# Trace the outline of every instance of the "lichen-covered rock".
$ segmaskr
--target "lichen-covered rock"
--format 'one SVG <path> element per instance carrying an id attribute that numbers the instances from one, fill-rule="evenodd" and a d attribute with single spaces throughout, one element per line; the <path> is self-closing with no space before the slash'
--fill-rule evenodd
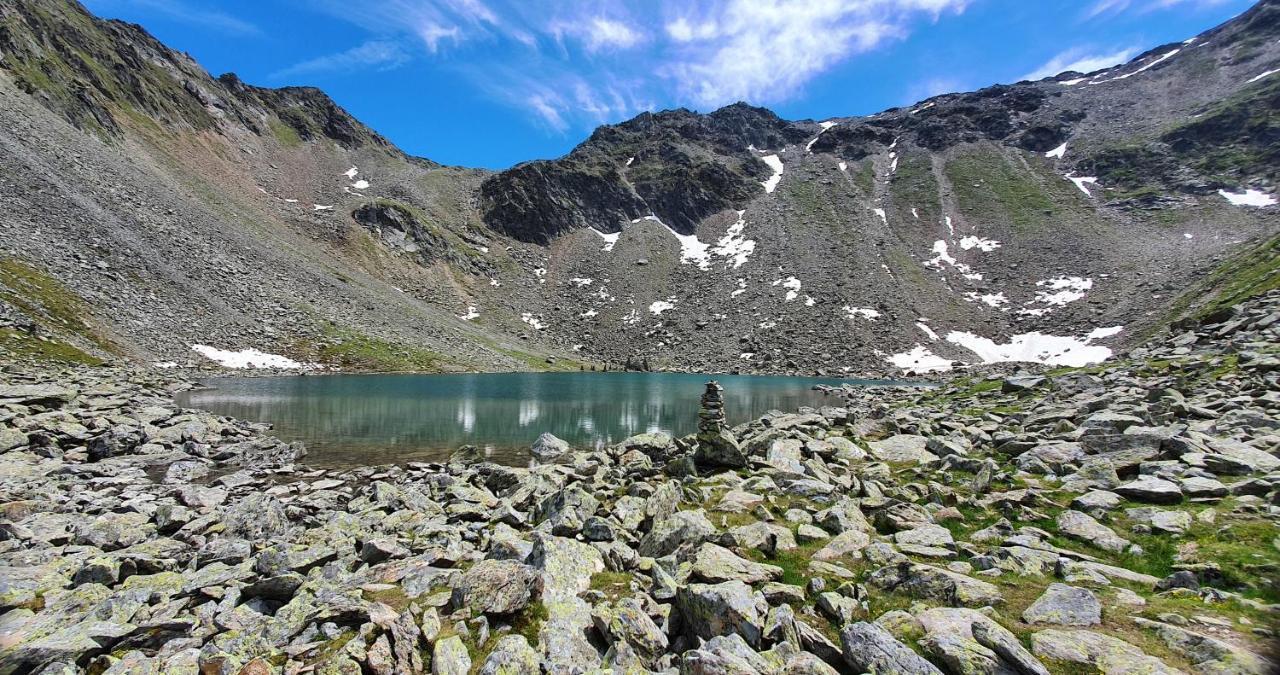
<path id="1" fill-rule="evenodd" d="M 690 636 L 704 639 L 733 634 L 739 635 L 751 646 L 760 646 L 768 607 L 765 597 L 741 581 L 728 581 L 718 584 L 690 584 L 679 589 L 677 596 L 677 604 L 685 630 Z"/>
<path id="2" fill-rule="evenodd" d="M 468 608 L 477 613 L 506 615 L 520 611 L 526 607 L 539 590 L 539 579 L 534 569 L 527 565 L 505 560 L 483 560 L 466 570 L 457 581 L 452 592 L 452 602 L 454 606 Z"/>
<path id="3" fill-rule="evenodd" d="M 1101 615 L 1102 605 L 1091 590 L 1059 583 L 1053 583 L 1023 612 L 1022 617 L 1025 622 L 1033 624 L 1046 624 L 1087 627 L 1101 623 Z"/>
<path id="4" fill-rule="evenodd" d="M 1095 669 L 1102 675 L 1130 675 L 1137 672 L 1146 675 L 1185 675 L 1183 671 L 1170 667 L 1158 658 L 1148 655 L 1136 646 L 1114 637 L 1093 631 L 1048 629 L 1034 633 L 1031 638 L 1033 654 L 1042 659 L 1085 666 Z"/>
<path id="5" fill-rule="evenodd" d="M 942 671 L 897 640 L 883 628 L 873 623 L 859 622 L 845 627 L 841 632 L 842 653 L 845 661 L 854 672 L 881 675 L 908 673 L 923 675 L 942 675 Z"/>

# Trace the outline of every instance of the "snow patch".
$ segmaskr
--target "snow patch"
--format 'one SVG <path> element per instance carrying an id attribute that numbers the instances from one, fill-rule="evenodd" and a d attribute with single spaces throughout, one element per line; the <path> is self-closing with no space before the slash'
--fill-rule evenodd
<path id="1" fill-rule="evenodd" d="M 870 308 L 859 308 L 846 305 L 842 308 L 850 319 L 857 318 L 862 318 L 869 321 L 874 321 L 881 316 L 881 313 L 874 309 Z"/>
<path id="2" fill-rule="evenodd" d="M 984 252 L 990 252 L 1000 247 L 1001 243 L 999 241 L 986 239 L 971 235 L 965 237 L 960 240 L 960 247 L 964 250 L 968 250 L 976 248 Z"/>
<path id="3" fill-rule="evenodd" d="M 969 292 L 964 295 L 967 302 L 981 302 L 992 307 L 999 307 L 1009 302 L 1003 292 L 992 294 L 980 294 L 976 292 Z"/>
<path id="4" fill-rule="evenodd" d="M 1047 158 L 1053 158 L 1062 159 L 1065 155 L 1067 148 L 1067 143 L 1063 143 L 1063 144 L 1043 154 Z"/>
<path id="5" fill-rule="evenodd" d="M 1112 327 L 1100 328 L 1095 329 L 1086 335 L 1086 340 L 1093 340 L 1102 339 L 1116 335 L 1124 330 L 1124 326 L 1116 326 Z"/>
<path id="6" fill-rule="evenodd" d="M 1231 205 L 1242 206 L 1263 207 L 1276 204 L 1276 199 L 1269 195 L 1258 190 L 1252 189 L 1246 189 L 1245 191 L 1238 193 L 1229 192 L 1225 190 L 1219 190 L 1219 194 L 1226 199 Z"/>
<path id="7" fill-rule="evenodd" d="M 732 259 L 732 268 L 737 269 L 747 262 L 750 256 L 755 251 L 756 241 L 743 237 L 743 232 L 745 227 L 744 210 L 737 211 L 738 217 L 737 221 L 728 228 L 724 236 L 719 239 L 712 250 L 713 254 Z"/>
<path id="8" fill-rule="evenodd" d="M 1086 185 L 1096 185 L 1098 179 L 1095 177 L 1076 177 L 1070 174 L 1065 177 L 1075 184 L 1078 189 L 1088 196 L 1092 196 L 1090 191 Z"/>
<path id="9" fill-rule="evenodd" d="M 736 297 L 744 293 L 745 293 L 747 284 L 745 278 L 738 278 L 737 283 L 738 287 L 730 293 L 730 297 Z"/>
<path id="10" fill-rule="evenodd" d="M 1048 291 L 1036 291 L 1035 302 L 1059 307 L 1084 298 L 1087 291 L 1093 287 L 1093 280 L 1089 278 L 1073 277 L 1058 277 L 1037 282 L 1036 286 L 1048 288 Z"/>
<path id="11" fill-rule="evenodd" d="M 582 318 L 591 318 L 597 316 L 598 312 L 594 309 L 589 309 L 577 315 Z"/>
<path id="12" fill-rule="evenodd" d="M 593 279 L 590 278 L 574 277 L 569 279 L 569 282 L 581 288 L 591 285 L 593 283 Z"/>
<path id="13" fill-rule="evenodd" d="M 966 332 L 952 331 L 946 339 L 975 353 L 984 363 L 1025 362 L 1078 367 L 1100 362 L 1110 357 L 1112 353 L 1111 348 L 1088 344 L 1093 338 L 1089 336 L 1081 338 L 1048 335 L 1034 332 L 1013 336 L 1008 343 L 1000 344 L 990 339 Z"/>
<path id="14" fill-rule="evenodd" d="M 467 311 L 463 316 L 461 314 L 459 318 L 465 321 L 470 321 L 475 319 L 479 317 L 480 315 L 477 308 L 474 306 L 468 306 Z"/>
<path id="15" fill-rule="evenodd" d="M 925 323 L 921 321 L 916 323 L 916 327 L 926 334 L 930 339 L 935 341 L 939 339 L 939 336 Z"/>
<path id="16" fill-rule="evenodd" d="M 887 226 L 887 218 L 885 210 L 881 208 L 876 208 L 872 210 L 882 221 Z"/>
<path id="17" fill-rule="evenodd" d="M 526 312 L 521 315 L 521 320 L 532 327 L 537 330 L 542 330 L 548 326 L 538 317 L 531 313 Z"/>
<path id="18" fill-rule="evenodd" d="M 1251 84 L 1257 82 L 1274 74 L 1280 73 L 1280 69 L 1272 69 L 1264 72 L 1248 80 L 1245 84 Z"/>
<path id="19" fill-rule="evenodd" d="M 612 250 L 618 241 L 621 235 L 621 232 L 606 234 L 592 228 L 591 228 L 600 238 L 604 240 L 605 244 L 601 251 L 607 252 Z"/>
<path id="20" fill-rule="evenodd" d="M 313 204 L 313 211 L 330 211 L 336 208 L 332 205 L 325 205 Z"/>
<path id="21" fill-rule="evenodd" d="M 889 356 L 886 360 L 900 369 L 921 372 L 945 371 L 952 369 L 952 361 L 940 357 L 934 354 L 927 348 L 918 344 L 912 350 Z"/>
<path id="22" fill-rule="evenodd" d="M 309 366 L 284 356 L 267 353 L 251 348 L 238 351 L 223 350 L 210 346 L 197 344 L 190 346 L 192 350 L 224 367 L 236 369 L 257 368 L 279 368 L 296 369 Z"/>
<path id="23" fill-rule="evenodd" d="M 342 174 L 349 180 L 354 179 L 359 172 L 357 166 L 353 166 Z"/>
<path id="24" fill-rule="evenodd" d="M 626 162 L 624 166 L 630 167 L 633 162 L 635 158 L 633 157 L 629 157 Z"/>
<path id="25" fill-rule="evenodd" d="M 767 193 L 772 193 L 776 188 L 780 181 L 784 170 L 784 166 L 778 155 L 772 154 L 761 157 L 761 160 L 767 164 L 774 172 L 772 176 L 761 183 Z"/>
<path id="26" fill-rule="evenodd" d="M 1123 80 L 1139 74 L 1157 65 L 1179 53 L 1182 49 L 1175 49 L 1150 62 L 1142 67 L 1132 72 L 1104 80 L 1094 82 L 1091 84 L 1101 84 L 1114 81 Z"/>
<path id="27" fill-rule="evenodd" d="M 369 188 L 371 184 L 366 180 L 362 179 L 354 182 L 351 186 L 354 189 L 359 190 L 363 190 Z"/>
<path id="28" fill-rule="evenodd" d="M 795 277 L 791 276 L 784 279 L 775 280 L 771 286 L 781 286 L 788 290 L 783 301 L 788 302 L 794 301 L 798 296 L 803 283 Z"/>
<path id="29" fill-rule="evenodd" d="M 651 303 L 648 309 L 653 315 L 661 315 L 663 312 L 674 309 L 676 299 L 673 297 L 666 300 L 661 300 Z"/>
<path id="30" fill-rule="evenodd" d="M 843 161 L 839 161 L 837 166 L 839 170 L 843 172 L 848 170 L 847 169 L 847 163 Z"/>

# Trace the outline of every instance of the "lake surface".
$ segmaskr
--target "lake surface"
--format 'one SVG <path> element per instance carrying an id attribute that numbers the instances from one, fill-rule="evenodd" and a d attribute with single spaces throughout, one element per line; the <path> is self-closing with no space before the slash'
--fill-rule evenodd
<path id="1" fill-rule="evenodd" d="M 725 387 L 726 415 L 731 426 L 757 417 L 772 409 L 793 411 L 802 406 L 842 405 L 841 399 L 811 389 L 817 384 L 838 385 L 848 383 L 871 386 L 900 383 L 861 380 L 661 373 L 506 373 L 431 375 L 338 375 L 250 378 L 219 378 L 205 383 L 210 387 L 181 393 L 178 404 L 242 419 L 274 423 L 277 437 L 303 441 L 309 449 L 308 464 L 336 467 L 414 461 L 441 461 L 462 444 L 483 447 L 494 461 L 518 465 L 527 464 L 530 444 L 543 432 L 550 432 L 578 447 L 595 447 L 615 443 L 637 433 L 663 431 L 678 436 L 696 432 L 699 398 L 708 379 L 715 378 Z"/>

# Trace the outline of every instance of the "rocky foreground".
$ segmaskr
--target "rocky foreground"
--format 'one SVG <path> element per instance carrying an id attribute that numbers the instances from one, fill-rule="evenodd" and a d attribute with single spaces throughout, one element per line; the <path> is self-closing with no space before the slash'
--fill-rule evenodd
<path id="1" fill-rule="evenodd" d="M 545 435 L 532 450 L 532 468 L 501 467 L 464 448 L 447 463 L 337 471 L 305 468 L 302 448 L 273 439 L 265 426 L 175 408 L 171 375 L 101 370 L 6 375 L 0 402 L 0 673 L 579 673 L 588 672 L 781 673 L 1265 673 L 1280 606 L 1280 457 L 1280 292 L 1208 319 L 1104 367 L 997 379 L 958 378 L 938 390 L 849 390 L 847 405 L 775 414 L 726 430 L 709 414 L 699 437 L 637 436 L 603 452 L 579 451 Z"/>

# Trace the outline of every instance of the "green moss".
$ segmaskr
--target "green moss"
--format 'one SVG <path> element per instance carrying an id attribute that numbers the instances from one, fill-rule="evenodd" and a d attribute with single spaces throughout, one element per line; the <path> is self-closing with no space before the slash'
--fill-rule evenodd
<path id="1" fill-rule="evenodd" d="M 327 331 L 329 340 L 320 347 L 299 349 L 308 357 L 325 364 L 347 370 L 378 372 L 441 372 L 448 359 L 437 353 L 420 347 L 395 343 L 366 335 L 350 329 L 332 328 Z"/>
<path id="2" fill-rule="evenodd" d="M 1233 256 L 1181 295 L 1173 304 L 1172 318 L 1184 316 L 1194 307 L 1193 317 L 1200 318 L 1280 287 L 1280 235 L 1276 235 L 1257 246 L 1245 250 Z"/>
<path id="3" fill-rule="evenodd" d="M 294 127 L 278 119 L 271 119 L 268 123 L 272 134 L 283 148 L 293 148 L 301 146 L 303 142 L 302 138 Z"/>
<path id="4" fill-rule="evenodd" d="M 1049 221 L 1056 207 L 1035 176 L 1023 167 L 1016 167 L 1003 154 L 992 148 L 980 147 L 960 151 L 945 163 L 945 173 L 955 195 L 961 212 L 970 217 L 982 216 L 989 221 L 993 215 L 1001 215 L 1015 228 L 1028 229 L 1041 225 Z"/>
<path id="5" fill-rule="evenodd" d="M 871 159 L 866 159 L 856 165 L 853 171 L 851 172 L 854 184 L 868 195 L 874 194 L 875 186 L 875 171 L 874 164 Z"/>
<path id="6" fill-rule="evenodd" d="M 42 339 L 14 329 L 0 328 L 0 354 L 5 352 L 20 360 L 25 360 L 95 366 L 102 365 L 104 361 L 72 345 L 52 339 Z"/>
<path id="7" fill-rule="evenodd" d="M 84 301 L 54 277 L 22 261 L 0 255 L 0 300 L 17 308 L 37 324 L 42 332 L 52 336 L 45 339 L 7 328 L 2 334 L 4 347 L 17 355 L 46 360 L 73 363 L 100 364 L 101 360 L 58 336 L 72 337 L 76 341 L 91 345 L 108 353 L 116 353 L 116 348 L 84 319 L 91 314 Z"/>
<path id="8" fill-rule="evenodd" d="M 940 190 L 932 168 L 932 162 L 928 154 L 920 153 L 908 153 L 900 157 L 898 167 L 890 183 L 890 192 L 900 211 L 906 212 L 913 208 L 917 209 L 921 221 L 925 223 L 936 223 L 942 221 L 942 209 L 939 197 Z"/>

